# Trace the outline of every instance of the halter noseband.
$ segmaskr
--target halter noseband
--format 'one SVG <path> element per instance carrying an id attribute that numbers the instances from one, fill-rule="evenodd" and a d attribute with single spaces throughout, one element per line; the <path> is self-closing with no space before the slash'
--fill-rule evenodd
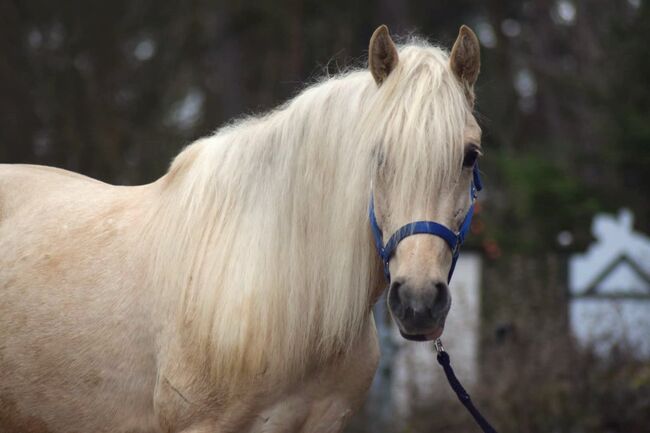
<path id="1" fill-rule="evenodd" d="M 390 283 L 389 262 L 399 243 L 406 237 L 417 234 L 428 234 L 440 237 L 448 244 L 452 254 L 452 261 L 448 277 L 448 283 L 451 279 L 460 253 L 460 248 L 466 236 L 469 231 L 474 211 L 474 206 L 478 192 L 482 190 L 482 185 L 478 169 L 478 164 L 475 164 L 473 170 L 473 178 L 470 188 L 470 195 L 471 205 L 457 233 L 443 225 L 433 221 L 419 221 L 408 223 L 397 230 L 389 239 L 385 247 L 383 243 L 382 231 L 377 222 L 374 209 L 374 194 L 371 192 L 369 208 L 369 215 L 370 223 L 375 242 L 376 248 L 383 262 L 385 276 Z"/>

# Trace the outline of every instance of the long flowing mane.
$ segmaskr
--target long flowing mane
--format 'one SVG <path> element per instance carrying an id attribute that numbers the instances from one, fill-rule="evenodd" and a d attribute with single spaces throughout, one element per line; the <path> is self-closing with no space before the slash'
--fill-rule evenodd
<path id="1" fill-rule="evenodd" d="M 399 49 L 400 64 L 379 89 L 366 69 L 354 70 L 328 78 L 308 88 L 280 108 L 266 114 L 237 121 L 190 145 L 175 159 L 167 175 L 161 181 L 163 198 L 153 214 L 148 235 L 153 241 L 152 271 L 169 304 L 177 305 L 178 330 L 219 383 L 226 384 L 261 375 L 300 376 L 321 363 L 330 361 L 351 346 L 367 322 L 370 310 L 384 283 L 368 225 L 367 210 L 372 175 L 382 161 L 388 161 L 404 197 L 434 197 L 436 187 L 454 177 L 462 158 L 459 143 L 469 107 L 462 88 L 449 69 L 447 52 L 415 39 Z"/>

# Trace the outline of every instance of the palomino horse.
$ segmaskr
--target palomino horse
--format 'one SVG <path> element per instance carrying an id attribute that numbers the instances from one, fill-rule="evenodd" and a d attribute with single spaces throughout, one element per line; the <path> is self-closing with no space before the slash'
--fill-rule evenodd
<path id="1" fill-rule="evenodd" d="M 457 229 L 471 204 L 467 194 L 480 141 L 480 130 L 472 113 L 475 83 L 479 69 L 479 46 L 473 31 L 463 26 L 450 54 L 419 39 L 397 48 L 384 25 L 376 30 L 369 45 L 369 69 L 356 70 L 322 80 L 273 112 L 236 122 L 187 147 L 173 162 L 167 174 L 149 186 L 117 187 L 58 169 L 35 166 L 3 165 L 0 169 L 0 432 L 196 432 L 340 432 L 352 412 L 362 403 L 378 362 L 378 346 L 371 308 L 385 286 L 381 262 L 375 250 L 367 211 L 372 190 L 377 220 L 386 237 L 407 222 L 426 218 Z M 403 240 L 390 260 L 390 309 L 403 334 L 410 339 L 432 339 L 441 334 L 451 299 L 445 282 L 452 256 L 443 238 L 417 234 Z"/>

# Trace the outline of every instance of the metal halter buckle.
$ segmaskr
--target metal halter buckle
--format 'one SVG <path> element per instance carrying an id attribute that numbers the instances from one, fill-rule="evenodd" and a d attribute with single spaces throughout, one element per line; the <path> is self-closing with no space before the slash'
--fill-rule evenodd
<path id="1" fill-rule="evenodd" d="M 434 341 L 434 347 L 437 353 L 440 353 L 445 351 L 442 343 L 440 339 L 441 338 L 439 338 Z"/>

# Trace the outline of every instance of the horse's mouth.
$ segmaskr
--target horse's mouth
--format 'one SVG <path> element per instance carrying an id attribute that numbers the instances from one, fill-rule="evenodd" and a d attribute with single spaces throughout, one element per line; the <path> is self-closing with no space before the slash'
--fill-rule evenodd
<path id="1" fill-rule="evenodd" d="M 419 334 L 405 334 L 400 328 L 400 333 L 402 336 L 404 338 L 411 341 L 432 341 L 438 338 L 442 335 L 444 328 L 443 326 L 437 328 L 431 332 Z"/>

